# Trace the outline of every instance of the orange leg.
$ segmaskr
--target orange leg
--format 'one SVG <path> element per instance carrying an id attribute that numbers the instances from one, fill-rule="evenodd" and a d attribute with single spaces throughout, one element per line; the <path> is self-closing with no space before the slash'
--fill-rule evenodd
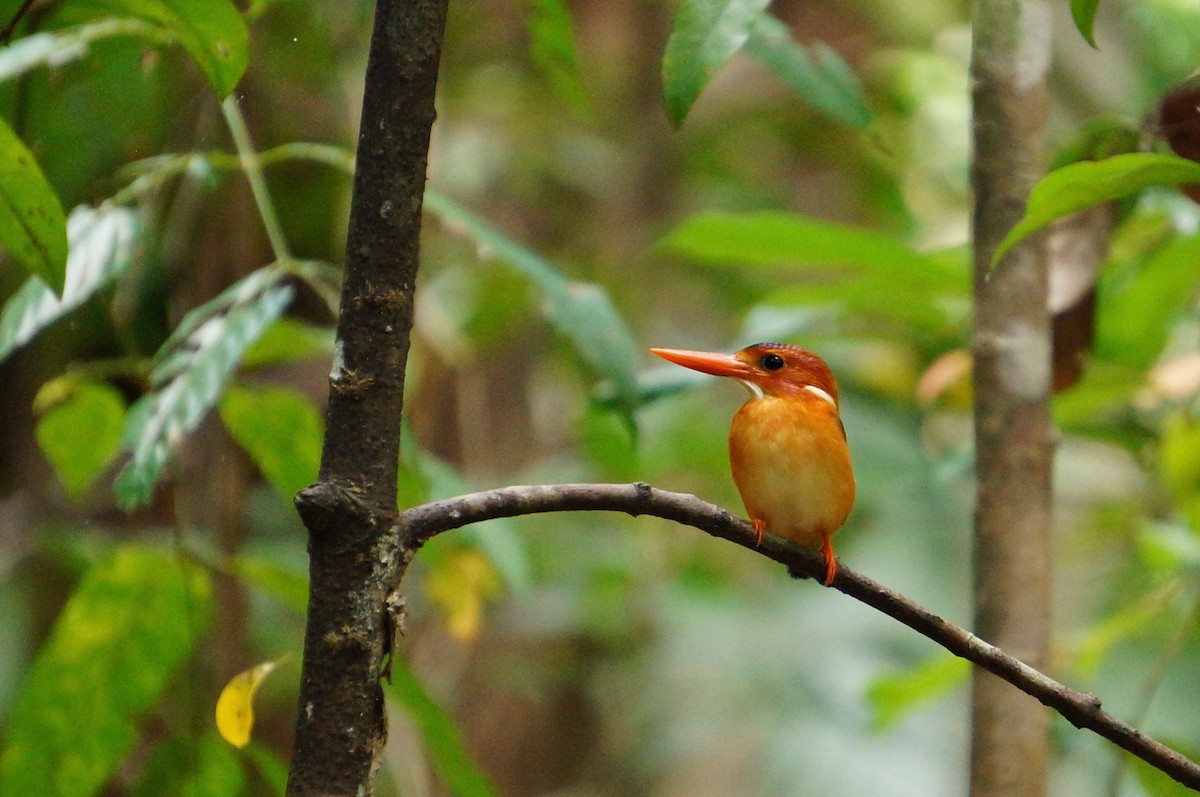
<path id="1" fill-rule="evenodd" d="M 755 537 L 755 543 L 756 547 L 761 546 L 766 525 L 765 521 L 759 518 L 753 518 L 752 523 L 753 530 Z"/>
<path id="2" fill-rule="evenodd" d="M 822 537 L 821 551 L 826 567 L 826 574 L 824 582 L 824 586 L 830 586 L 836 577 L 837 569 L 837 563 L 831 542 L 831 536 L 829 532 L 823 530 Z"/>

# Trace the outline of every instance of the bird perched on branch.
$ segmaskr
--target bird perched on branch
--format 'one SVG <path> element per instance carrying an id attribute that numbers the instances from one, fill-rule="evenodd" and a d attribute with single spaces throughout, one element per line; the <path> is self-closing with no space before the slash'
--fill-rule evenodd
<path id="1" fill-rule="evenodd" d="M 843 524 L 854 503 L 856 489 L 844 427 L 839 417 L 837 385 L 829 367 L 816 353 L 791 345 L 771 342 L 752 345 L 732 355 L 681 350 L 651 348 L 652 353 L 668 361 L 703 373 L 738 379 L 752 394 L 733 417 L 729 438 L 731 473 L 752 522 L 758 545 L 765 530 L 803 546 L 820 549 L 826 566 L 824 585 L 831 585 L 838 569 L 830 538 Z"/>

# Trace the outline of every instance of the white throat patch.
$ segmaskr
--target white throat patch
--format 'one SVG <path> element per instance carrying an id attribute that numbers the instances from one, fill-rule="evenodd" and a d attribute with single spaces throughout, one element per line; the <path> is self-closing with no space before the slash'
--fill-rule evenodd
<path id="1" fill-rule="evenodd" d="M 805 385 L 803 389 L 810 392 L 829 403 L 836 411 L 837 407 L 836 402 L 830 394 L 824 390 L 813 385 Z"/>
<path id="2" fill-rule="evenodd" d="M 750 392 L 752 399 L 761 399 L 765 395 L 762 389 L 756 384 L 747 380 L 737 380 Z"/>

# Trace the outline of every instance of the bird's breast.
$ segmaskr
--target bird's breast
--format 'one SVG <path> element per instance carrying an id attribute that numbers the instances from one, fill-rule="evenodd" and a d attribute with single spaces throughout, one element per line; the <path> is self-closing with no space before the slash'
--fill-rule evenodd
<path id="1" fill-rule="evenodd" d="M 855 485 L 846 438 L 836 409 L 831 402 L 814 395 L 784 397 L 768 396 L 747 401 L 734 416 L 730 434 L 730 455 L 733 478 L 750 516 L 764 521 L 769 531 L 803 545 L 820 546 L 822 532 L 833 533 L 843 524 L 854 502 Z"/>

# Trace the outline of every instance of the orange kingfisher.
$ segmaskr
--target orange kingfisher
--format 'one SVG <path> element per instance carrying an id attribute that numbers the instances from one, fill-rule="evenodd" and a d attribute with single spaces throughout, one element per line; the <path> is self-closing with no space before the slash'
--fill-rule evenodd
<path id="1" fill-rule="evenodd" d="M 758 545 L 765 529 L 789 541 L 821 550 L 826 570 L 824 585 L 831 585 L 838 569 L 830 538 L 843 524 L 853 505 L 856 489 L 845 431 L 839 415 L 837 384 L 828 365 L 813 352 L 788 344 L 769 342 L 752 345 L 732 355 L 682 350 L 651 348 L 652 353 L 670 362 L 708 374 L 736 378 L 753 394 L 734 415 L 729 436 L 730 461 L 733 478 L 751 520 Z"/>

